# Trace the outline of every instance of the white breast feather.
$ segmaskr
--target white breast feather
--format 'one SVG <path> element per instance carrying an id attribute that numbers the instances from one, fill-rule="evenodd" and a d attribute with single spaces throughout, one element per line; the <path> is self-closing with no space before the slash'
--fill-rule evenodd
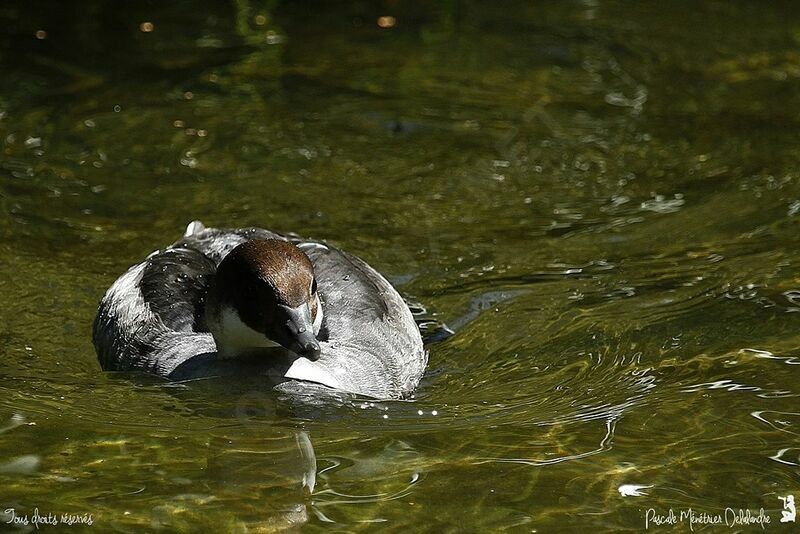
<path id="1" fill-rule="evenodd" d="M 242 321 L 236 310 L 226 306 L 220 313 L 219 331 L 213 333 L 217 344 L 219 358 L 232 358 L 249 349 L 256 348 L 273 348 L 281 346 L 262 334 L 252 329 Z"/>

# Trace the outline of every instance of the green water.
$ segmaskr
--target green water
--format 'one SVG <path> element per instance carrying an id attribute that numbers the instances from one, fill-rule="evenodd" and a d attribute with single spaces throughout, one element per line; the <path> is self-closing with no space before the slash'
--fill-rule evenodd
<path id="1" fill-rule="evenodd" d="M 92 514 L 93 526 L 60 526 L 71 532 L 336 530 L 569 532 L 643 530 L 646 510 L 721 514 L 727 507 L 769 514 L 768 531 L 790 531 L 795 525 L 780 523 L 783 495 L 800 496 L 800 14 L 793 2 L 478 2 L 231 2 L 10 2 L 0 5 L 0 511 Z M 456 335 L 430 346 L 430 365 L 414 399 L 402 402 L 351 401 L 319 405 L 283 398 L 250 384 L 208 381 L 175 386 L 147 377 L 101 373 L 90 340 L 90 327 L 99 297 L 128 266 L 178 237 L 193 218 L 215 226 L 255 225 L 326 240 L 367 260 Z M 642 496 L 622 496 L 621 485 L 649 486 Z M 393 28 L 379 28 L 378 16 L 395 16 Z M 688 531 L 688 522 L 657 531 Z"/>

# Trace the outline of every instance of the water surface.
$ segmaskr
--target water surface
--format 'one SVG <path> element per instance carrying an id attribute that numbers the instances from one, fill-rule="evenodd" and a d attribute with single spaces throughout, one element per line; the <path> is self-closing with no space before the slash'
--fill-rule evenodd
<path id="1" fill-rule="evenodd" d="M 345 5 L 270 1 L 137 3 L 83 2 L 79 8 L 12 0 L 0 6 L 0 296 L 0 511 L 93 514 L 95 529 L 122 531 L 268 531 L 299 525 L 307 531 L 392 529 L 556 531 L 644 529 L 645 511 L 764 509 L 778 530 L 782 495 L 800 495 L 800 314 L 800 150 L 800 14 L 792 2 L 670 2 L 662 6 L 591 0 L 560 2 L 351 2 Z M 425 306 L 425 319 L 450 325 L 456 335 L 430 346 L 430 366 L 413 400 L 390 402 L 350 399 L 322 404 L 275 395 L 253 383 L 214 381 L 173 385 L 149 377 L 101 373 L 90 340 L 91 323 L 101 294 L 130 265 L 177 238 L 193 218 L 210 225 L 256 225 L 328 241 L 365 259 L 391 279 L 406 297 Z M 627 485 L 646 486 L 642 496 L 623 496 Z"/>

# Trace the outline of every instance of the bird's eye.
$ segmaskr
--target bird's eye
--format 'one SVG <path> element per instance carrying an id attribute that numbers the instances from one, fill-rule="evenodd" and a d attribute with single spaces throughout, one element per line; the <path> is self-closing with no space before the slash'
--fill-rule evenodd
<path id="1" fill-rule="evenodd" d="M 312 295 L 317 292 L 317 283 L 316 279 L 313 279 L 312 282 L 311 289 L 311 293 Z"/>

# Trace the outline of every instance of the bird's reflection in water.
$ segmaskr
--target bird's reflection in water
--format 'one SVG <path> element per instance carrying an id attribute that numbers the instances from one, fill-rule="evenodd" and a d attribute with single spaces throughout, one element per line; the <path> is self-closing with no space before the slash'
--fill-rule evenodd
<path id="1" fill-rule="evenodd" d="M 163 385 L 165 391 L 181 401 L 181 407 L 199 418 L 231 422 L 208 431 L 207 467 L 204 478 L 208 487 L 203 495 L 185 495 L 162 510 L 163 521 L 154 520 L 166 526 L 176 526 L 174 511 L 186 511 L 197 498 L 204 496 L 203 506 L 229 506 L 233 514 L 231 528 L 243 527 L 250 531 L 270 531 L 291 529 L 310 521 L 337 522 L 343 519 L 338 513 L 330 513 L 339 503 L 357 504 L 404 498 L 421 477 L 426 461 L 410 441 L 375 436 L 375 412 L 386 413 L 395 404 L 378 401 L 364 403 L 364 398 L 310 383 L 288 382 L 276 386 L 259 378 L 219 378 Z M 339 423 L 367 432 L 359 438 L 348 437 L 349 446 L 343 454 Z M 328 443 L 336 443 L 337 454 L 318 457 L 314 447 L 326 449 Z M 294 421 L 297 425 L 277 426 L 275 421 Z M 368 484 L 371 489 L 364 491 L 363 484 Z"/>
<path id="2" fill-rule="evenodd" d="M 251 495 L 253 504 L 237 518 L 246 525 L 249 531 L 268 531 L 281 530 L 304 524 L 309 518 L 307 508 L 315 487 L 317 464 L 313 446 L 306 431 L 277 430 L 263 437 L 243 436 L 234 439 L 221 437 L 213 438 L 209 444 L 210 450 L 207 463 L 208 477 L 215 487 L 214 492 L 220 501 L 237 500 L 242 495 Z"/>

